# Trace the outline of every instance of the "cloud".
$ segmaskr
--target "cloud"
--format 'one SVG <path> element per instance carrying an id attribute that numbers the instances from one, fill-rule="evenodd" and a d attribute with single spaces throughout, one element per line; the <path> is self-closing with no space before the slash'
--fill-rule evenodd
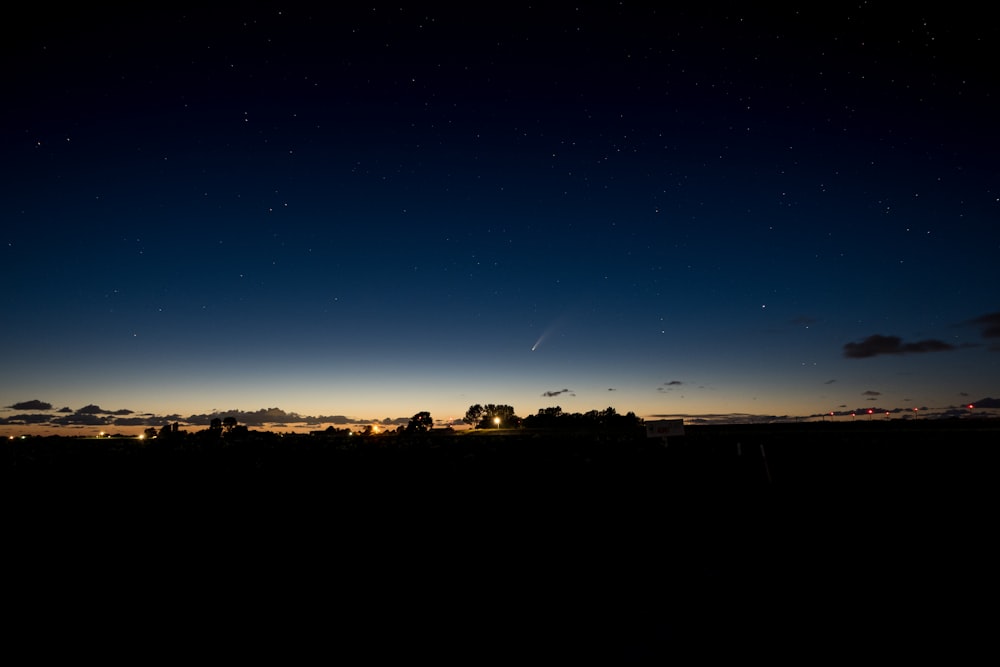
<path id="1" fill-rule="evenodd" d="M 983 327 L 981 333 L 984 338 L 1000 338 L 1000 312 L 991 313 L 969 320 L 969 323 Z"/>
<path id="2" fill-rule="evenodd" d="M 140 417 L 127 417 L 114 419 L 112 423 L 116 426 L 162 426 L 168 424 L 171 420 L 164 418 L 147 415 Z"/>
<path id="3" fill-rule="evenodd" d="M 52 410 L 52 404 L 38 400 L 28 400 L 30 401 L 19 402 L 7 407 L 18 410 Z"/>
<path id="4" fill-rule="evenodd" d="M 835 383 L 836 381 L 836 379 L 830 379 L 823 384 L 828 385 Z"/>
<path id="5" fill-rule="evenodd" d="M 0 419 L 0 424 L 37 424 L 46 423 L 52 418 L 48 415 L 40 414 L 20 414 L 16 415 L 13 415 L 7 418 Z"/>
<path id="6" fill-rule="evenodd" d="M 657 391 L 663 392 L 664 391 L 672 391 L 672 388 L 683 385 L 683 382 L 678 380 L 671 380 L 673 381 L 664 382 L 662 386 L 657 387 Z"/>
<path id="7" fill-rule="evenodd" d="M 106 414 L 107 411 L 94 404 L 91 404 L 79 409 L 76 412 L 81 415 L 86 414 L 96 415 L 97 414 Z"/>
<path id="8" fill-rule="evenodd" d="M 51 423 L 55 424 L 64 425 L 103 426 L 113 423 L 113 419 L 109 417 L 103 417 L 90 413 L 78 413 L 76 414 L 52 419 Z"/>
<path id="9" fill-rule="evenodd" d="M 863 392 L 862 391 L 862 395 L 869 396 L 880 396 L 881 392 L 873 390 L 867 390 Z"/>
<path id="10" fill-rule="evenodd" d="M 685 423 L 690 425 L 715 424 L 759 424 L 793 422 L 798 420 L 794 417 L 771 415 L 740 413 L 709 413 L 703 414 L 674 413 L 670 414 L 653 414 L 648 416 L 649 419 L 684 419 Z"/>
<path id="11" fill-rule="evenodd" d="M 565 388 L 560 390 L 550 391 L 543 392 L 542 396 L 545 397 L 549 397 L 549 398 L 558 396 L 562 394 L 568 394 L 575 397 L 575 393 L 569 389 Z"/>
<path id="12" fill-rule="evenodd" d="M 955 350 L 955 346 L 939 340 L 931 339 L 905 344 L 899 336 L 885 336 L 874 334 L 860 342 L 852 342 L 844 345 L 844 356 L 848 358 L 867 358 L 880 355 L 897 354 L 935 352 Z"/>
<path id="13" fill-rule="evenodd" d="M 973 401 L 973 405 L 977 408 L 1000 408 L 1000 399 L 996 399 L 989 397 L 987 397 L 974 402 Z"/>
<path id="14" fill-rule="evenodd" d="M 193 425 L 210 425 L 213 419 L 222 419 L 228 417 L 234 417 L 239 424 L 250 426 L 260 426 L 270 423 L 289 423 L 320 422 L 349 423 L 348 418 L 344 416 L 330 417 L 302 417 L 293 412 L 289 413 L 277 407 L 272 407 L 250 412 L 237 409 L 218 411 L 206 414 L 199 414 L 191 415 L 180 420 Z"/>
<path id="15" fill-rule="evenodd" d="M 983 338 L 994 340 L 988 349 L 992 351 L 1000 351 L 1000 312 L 987 314 L 973 319 L 966 322 L 967 324 L 971 324 L 982 327 L 981 334 Z"/>

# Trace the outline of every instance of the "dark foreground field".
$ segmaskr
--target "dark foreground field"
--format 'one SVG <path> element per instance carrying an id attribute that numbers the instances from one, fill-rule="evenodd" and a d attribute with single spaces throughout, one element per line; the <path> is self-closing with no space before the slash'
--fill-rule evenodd
<path id="1" fill-rule="evenodd" d="M 617 664 L 731 656 L 812 660 L 826 656 L 896 659 L 905 654 L 957 658 L 988 647 L 994 632 L 993 599 L 998 591 L 996 534 L 998 427 L 991 421 L 688 427 L 685 438 L 668 443 L 604 434 L 509 433 L 355 441 L 253 437 L 231 442 L 184 440 L 155 443 L 54 439 L 8 443 L 4 461 L 9 635 L 29 644 L 37 657 L 71 648 L 76 654 L 131 658 L 238 659 L 430 660 L 470 663 L 587 658 Z"/>

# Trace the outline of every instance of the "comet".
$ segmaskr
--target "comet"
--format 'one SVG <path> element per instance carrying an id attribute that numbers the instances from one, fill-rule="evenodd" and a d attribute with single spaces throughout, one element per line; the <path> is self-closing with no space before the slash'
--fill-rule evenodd
<path id="1" fill-rule="evenodd" d="M 536 351 L 546 340 L 554 332 L 559 329 L 565 317 L 565 316 L 558 318 L 549 325 L 540 335 L 535 343 L 531 347 L 532 352 Z"/>
<path id="2" fill-rule="evenodd" d="M 531 349 L 532 352 L 537 350 L 552 330 L 551 326 L 543 332 L 532 346 Z"/>

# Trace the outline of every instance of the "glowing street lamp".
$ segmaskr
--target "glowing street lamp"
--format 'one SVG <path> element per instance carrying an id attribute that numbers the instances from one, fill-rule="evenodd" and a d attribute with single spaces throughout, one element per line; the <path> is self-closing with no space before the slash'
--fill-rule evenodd
<path id="1" fill-rule="evenodd" d="M 499 431 L 501 420 L 499 417 L 495 417 L 494 420 L 493 420 L 496 425 L 496 427 Z"/>

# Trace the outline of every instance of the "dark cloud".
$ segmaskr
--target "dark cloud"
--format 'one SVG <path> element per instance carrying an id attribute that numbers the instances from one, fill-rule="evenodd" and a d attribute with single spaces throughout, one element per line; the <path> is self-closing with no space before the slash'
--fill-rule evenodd
<path id="1" fill-rule="evenodd" d="M 608 388 L 608 391 L 616 391 L 616 389 L 614 388 Z"/>
<path id="2" fill-rule="evenodd" d="M 106 414 L 107 411 L 94 404 L 90 404 L 81 408 L 76 411 L 77 414 L 88 414 L 92 415 L 101 414 Z"/>
<path id="3" fill-rule="evenodd" d="M 869 396 L 880 396 L 881 392 L 873 390 L 867 390 L 863 392 L 862 391 L 862 395 Z"/>
<path id="4" fill-rule="evenodd" d="M 985 338 L 1000 338 L 1000 312 L 997 312 L 984 315 L 970 320 L 969 323 L 982 327 L 981 335 Z"/>
<path id="5" fill-rule="evenodd" d="M 52 418 L 48 415 L 40 414 L 17 414 L 0 420 L 0 423 L 5 424 L 35 424 L 46 423 Z"/>
<path id="6" fill-rule="evenodd" d="M 349 424 L 352 420 L 343 415 L 332 415 L 330 416 L 319 416 L 309 419 L 321 423 L 331 423 L 341 425 Z M 409 418 L 398 417 L 391 420 L 391 423 L 409 423 Z"/>
<path id="7" fill-rule="evenodd" d="M 683 381 L 674 380 L 673 381 L 665 382 L 664 385 L 667 386 L 679 386 L 683 384 Z"/>
<path id="8" fill-rule="evenodd" d="M 682 418 L 686 424 L 758 424 L 791 422 L 798 421 L 796 417 L 772 415 L 737 413 L 716 413 L 698 414 L 674 413 L 672 414 L 653 414 L 648 417 L 652 419 L 673 419 Z"/>
<path id="9" fill-rule="evenodd" d="M 829 385 L 835 383 L 836 381 L 835 379 L 831 379 L 827 381 L 823 384 Z"/>
<path id="10" fill-rule="evenodd" d="M 32 400 L 16 403 L 7 407 L 17 410 L 52 410 L 52 404 L 38 400 Z"/>
<path id="11" fill-rule="evenodd" d="M 108 425 L 113 422 L 112 418 L 90 413 L 79 413 L 62 417 L 53 418 L 51 423 L 60 425 L 101 426 Z"/>
<path id="12" fill-rule="evenodd" d="M 348 423 L 348 418 L 343 416 L 331 417 L 303 417 L 293 412 L 288 412 L 276 407 L 271 408 L 265 408 L 255 411 L 245 411 L 237 409 L 222 411 L 216 411 L 212 413 L 191 415 L 181 420 L 189 424 L 196 425 L 210 425 L 213 419 L 223 419 L 227 417 L 234 417 L 239 424 L 250 426 L 261 426 L 265 424 L 284 423 L 290 423 L 321 422 Z"/>
<path id="13" fill-rule="evenodd" d="M 972 403 L 977 408 L 1000 408 L 1000 399 L 995 399 L 990 397 L 986 397 Z"/>
<path id="14" fill-rule="evenodd" d="M 127 417 L 114 419 L 112 423 L 116 426 L 149 426 L 153 427 L 160 426 L 170 423 L 170 419 L 159 417 L 155 417 L 150 415 L 146 415 L 141 417 Z"/>
<path id="15" fill-rule="evenodd" d="M 967 406 L 959 406 L 957 407 L 951 408 L 938 413 L 938 418 L 961 418 L 966 416 L 969 414 L 969 410 Z"/>
<path id="16" fill-rule="evenodd" d="M 542 397 L 555 397 L 564 394 L 568 394 L 572 396 L 576 396 L 571 390 L 565 388 L 560 390 L 550 391 L 543 392 Z"/>
<path id="17" fill-rule="evenodd" d="M 875 334 L 859 342 L 848 343 L 844 345 L 844 356 L 848 358 L 867 358 L 880 355 L 947 351 L 954 350 L 955 346 L 939 340 L 929 339 L 905 344 L 899 336 L 884 336 Z"/>

